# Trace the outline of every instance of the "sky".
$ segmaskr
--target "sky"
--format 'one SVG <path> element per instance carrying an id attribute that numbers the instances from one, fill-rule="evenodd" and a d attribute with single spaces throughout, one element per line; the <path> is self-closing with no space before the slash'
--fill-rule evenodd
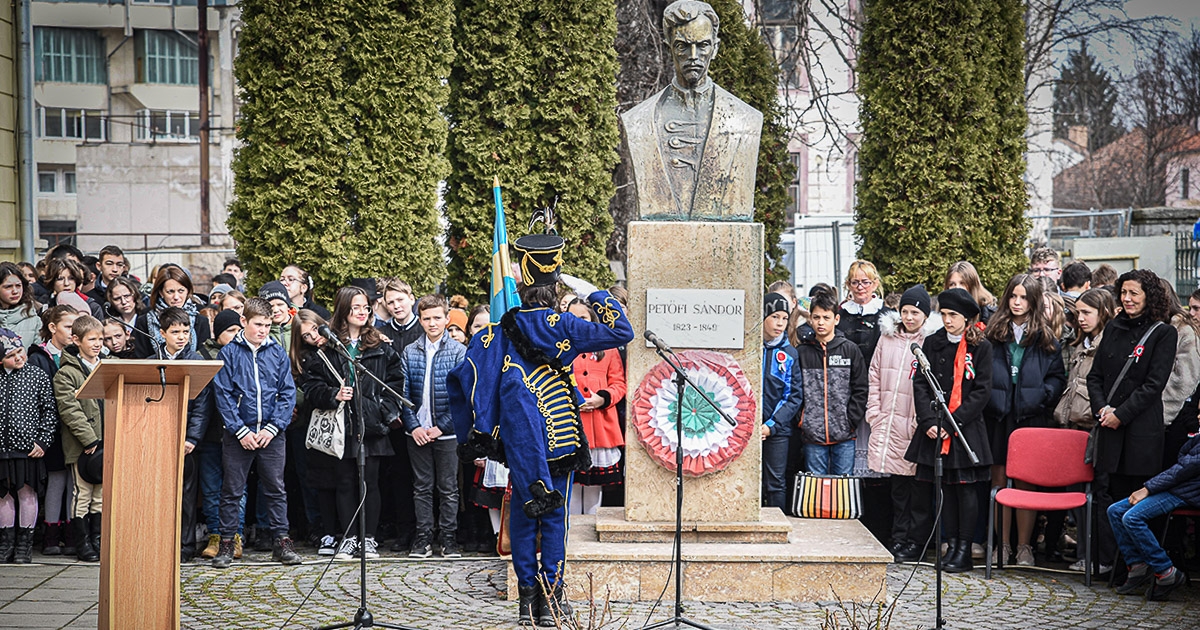
<path id="1" fill-rule="evenodd" d="M 1138 18 L 1156 16 L 1170 17 L 1176 20 L 1167 27 L 1187 36 L 1193 28 L 1200 30 L 1200 0 L 1127 0 L 1126 11 L 1130 18 Z M 1097 45 L 1088 47 L 1105 66 L 1116 70 L 1119 75 L 1127 76 L 1133 73 L 1133 62 L 1138 52 L 1130 41 L 1119 37 L 1110 48 Z"/>

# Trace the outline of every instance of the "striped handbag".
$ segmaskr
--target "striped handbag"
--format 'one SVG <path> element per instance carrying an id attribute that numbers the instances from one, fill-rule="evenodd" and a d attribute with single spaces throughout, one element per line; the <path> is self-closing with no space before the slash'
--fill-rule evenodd
<path id="1" fill-rule="evenodd" d="M 796 474 L 792 506 L 794 515 L 805 518 L 838 519 L 857 519 L 862 515 L 861 478 L 845 476 L 822 476 L 801 472 Z"/>

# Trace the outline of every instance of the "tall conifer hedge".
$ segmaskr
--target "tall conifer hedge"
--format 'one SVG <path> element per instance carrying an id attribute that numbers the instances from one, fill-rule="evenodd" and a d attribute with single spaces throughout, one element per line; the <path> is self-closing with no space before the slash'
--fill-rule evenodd
<path id="1" fill-rule="evenodd" d="M 328 298 L 334 289 L 354 277 L 398 273 L 421 291 L 431 290 L 444 275 L 437 237 L 437 184 L 448 168 L 442 156 L 447 128 L 439 110 L 448 96 L 444 83 L 453 53 L 449 38 L 453 17 L 447 4 L 438 0 L 415 0 L 402 4 L 382 4 L 365 0 L 319 3 L 290 0 L 242 0 L 243 27 L 235 69 L 242 100 L 238 134 L 242 144 L 234 159 L 235 195 L 228 224 L 253 285 L 275 277 L 286 264 L 298 264 L 311 272 L 319 294 Z"/>
<path id="2" fill-rule="evenodd" d="M 858 62 L 862 133 L 856 233 L 862 238 L 861 256 L 876 263 L 892 288 L 919 282 L 939 287 L 947 265 L 959 259 L 971 260 L 978 269 L 986 286 L 997 289 L 1026 264 L 1022 251 L 1028 227 L 1024 214 L 1028 197 L 1023 183 L 1026 116 L 1023 97 L 1023 3 L 1019 0 L 947 0 L 939 2 L 913 2 L 906 0 L 871 0 L 866 2 L 861 53 Z"/>
<path id="3" fill-rule="evenodd" d="M 569 241 L 564 255 L 567 271 L 603 287 L 614 279 L 603 251 L 613 224 L 607 205 L 614 191 L 611 172 L 617 160 L 618 135 L 615 94 L 616 53 L 613 44 L 616 31 L 615 4 L 540 0 L 457 0 L 454 39 L 457 54 L 450 80 L 450 101 L 446 110 L 451 121 L 448 155 L 452 167 L 445 195 L 450 255 L 448 287 L 475 299 L 486 298 L 490 273 L 493 220 L 492 181 L 498 175 L 502 185 L 510 242 L 525 234 L 532 211 L 558 200 L 558 230 Z"/>

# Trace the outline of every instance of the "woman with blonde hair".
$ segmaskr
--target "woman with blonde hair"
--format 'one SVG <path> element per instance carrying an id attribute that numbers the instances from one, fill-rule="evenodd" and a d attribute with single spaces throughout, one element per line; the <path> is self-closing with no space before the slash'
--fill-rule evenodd
<path id="1" fill-rule="evenodd" d="M 880 336 L 879 323 L 880 314 L 892 311 L 884 305 L 882 280 L 874 264 L 868 261 L 859 259 L 851 263 L 845 281 L 847 299 L 841 305 L 837 329 L 858 346 L 865 362 L 870 363 Z"/>
<path id="2" fill-rule="evenodd" d="M 963 260 L 954 263 L 948 268 L 943 285 L 943 290 L 957 287 L 966 290 L 975 299 L 981 310 L 980 319 L 982 323 L 987 324 L 990 317 L 996 310 L 996 298 L 982 284 L 979 274 L 975 267 L 971 262 Z"/>

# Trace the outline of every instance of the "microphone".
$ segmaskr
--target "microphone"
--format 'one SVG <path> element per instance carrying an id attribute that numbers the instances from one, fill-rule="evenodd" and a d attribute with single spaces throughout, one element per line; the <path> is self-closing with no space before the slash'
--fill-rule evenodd
<path id="1" fill-rule="evenodd" d="M 135 326 L 115 317 L 109 316 L 104 321 L 109 321 L 117 323 L 127 330 L 138 334 L 149 340 L 155 350 L 156 355 L 159 360 L 163 360 L 161 345 L 156 338 L 152 335 L 139 329 Z"/>
<path id="2" fill-rule="evenodd" d="M 927 357 L 918 343 L 914 342 L 910 345 L 910 349 L 917 359 L 922 369 L 926 371 L 931 371 L 931 367 Z"/>
<path id="3" fill-rule="evenodd" d="M 345 349 L 344 345 L 336 334 L 332 331 L 328 325 L 323 324 L 318 327 L 317 331 L 320 336 L 324 338 L 332 345 L 336 348 Z"/>
<path id="4" fill-rule="evenodd" d="M 659 338 L 656 334 L 649 330 L 645 330 L 644 335 L 645 339 L 656 347 L 660 351 L 670 354 L 675 354 L 668 344 Z"/>

